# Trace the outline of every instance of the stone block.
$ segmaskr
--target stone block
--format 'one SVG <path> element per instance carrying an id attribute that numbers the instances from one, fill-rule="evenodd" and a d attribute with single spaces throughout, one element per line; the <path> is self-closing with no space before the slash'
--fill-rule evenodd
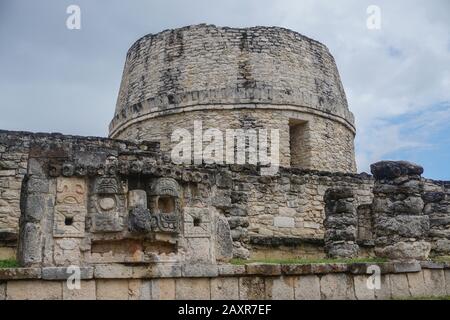
<path id="1" fill-rule="evenodd" d="M 391 294 L 392 298 L 407 298 L 411 296 L 407 276 L 406 274 L 392 274 L 389 276 L 390 280 Z"/>
<path id="2" fill-rule="evenodd" d="M 215 246 L 215 253 L 217 261 L 229 261 L 233 256 L 233 241 L 231 235 L 230 226 L 226 218 L 220 215 L 216 220 L 215 229 L 216 229 Z"/>
<path id="3" fill-rule="evenodd" d="M 444 270 L 434 269 L 424 269 L 423 271 L 423 275 L 425 286 L 427 289 L 427 296 L 444 296 L 446 295 L 446 291 L 445 280 Z"/>
<path id="4" fill-rule="evenodd" d="M 449 269 L 445 269 L 447 270 L 444 270 L 445 282 L 446 290 L 446 294 L 450 296 L 450 271 Z"/>
<path id="5" fill-rule="evenodd" d="M 184 231 L 185 237 L 190 238 L 196 238 L 205 237 L 207 238 L 211 236 L 211 216 L 210 211 L 206 208 L 202 208 L 186 207 L 184 210 Z"/>
<path id="6" fill-rule="evenodd" d="M 369 276 L 365 275 L 357 275 L 353 276 L 355 295 L 357 300 L 374 300 L 375 298 L 375 289 L 373 289 L 369 288 L 368 284 Z"/>
<path id="7" fill-rule="evenodd" d="M 150 280 L 141 280 L 141 284 L 140 293 L 138 299 L 141 300 L 151 300 L 152 298 L 152 281 Z"/>
<path id="8" fill-rule="evenodd" d="M 18 253 L 20 254 L 19 259 L 22 264 L 26 266 L 36 265 L 42 261 L 41 231 L 39 226 L 35 224 L 31 223 L 26 223 L 21 232 L 21 236 L 22 250 Z"/>
<path id="9" fill-rule="evenodd" d="M 10 201 L 19 201 L 20 197 L 20 191 L 18 190 L 12 190 L 8 189 L 4 191 L 1 194 L 2 199 Z"/>
<path id="10" fill-rule="evenodd" d="M 246 264 L 246 273 L 249 275 L 280 275 L 281 273 L 281 266 L 278 264 L 274 264 L 254 263 L 249 263 L 251 264 Z"/>
<path id="11" fill-rule="evenodd" d="M 40 161 L 40 159 L 32 158 L 30 158 L 28 163 L 28 167 L 27 170 L 29 175 L 44 176 L 45 176 L 46 172 L 46 168 L 45 167 Z"/>
<path id="12" fill-rule="evenodd" d="M 185 264 L 182 268 L 182 275 L 185 277 L 214 277 L 218 276 L 218 270 L 217 265 L 199 264 Z"/>
<path id="13" fill-rule="evenodd" d="M 43 217 L 46 214 L 47 210 L 48 201 L 47 197 L 41 194 L 27 194 L 25 200 L 25 211 L 24 216 L 26 222 L 31 222 L 38 223 Z"/>
<path id="14" fill-rule="evenodd" d="M 96 265 L 94 269 L 94 277 L 100 279 L 104 278 L 109 279 L 114 279 L 112 278 L 121 279 L 125 279 L 132 278 L 133 272 L 133 271 L 132 267 L 127 266 L 118 264 L 105 264 L 103 265 Z"/>
<path id="15" fill-rule="evenodd" d="M 424 279 L 423 272 L 417 272 L 415 273 L 408 273 L 407 276 L 408 281 L 409 285 L 409 289 L 412 297 L 423 297 L 427 295 L 427 289 L 425 285 Z"/>
<path id="16" fill-rule="evenodd" d="M 21 280 L 17 281 L 7 281 L 7 299 L 10 300 L 62 300 L 62 283 L 58 281 L 27 280 Z"/>
<path id="17" fill-rule="evenodd" d="M 16 174 L 16 170 L 0 170 L 0 177 L 2 177 L 15 176 Z"/>
<path id="18" fill-rule="evenodd" d="M 305 275 L 297 277 L 294 281 L 294 296 L 296 300 L 321 300 L 320 283 L 320 278 L 315 275 Z"/>
<path id="19" fill-rule="evenodd" d="M 111 279 L 109 280 L 96 280 L 96 284 L 97 300 L 129 300 L 129 281 L 120 279 L 121 280 Z"/>
<path id="20" fill-rule="evenodd" d="M 313 274 L 312 270 L 313 268 L 311 264 L 306 264 L 302 265 L 298 264 L 288 264 L 286 265 L 281 265 L 281 271 L 283 274 L 290 275 L 294 275 Z"/>
<path id="21" fill-rule="evenodd" d="M 201 278 L 178 278 L 175 283 L 176 287 L 176 300 L 210 300 L 211 296 L 210 281 L 209 279 Z"/>
<path id="22" fill-rule="evenodd" d="M 216 183 L 219 188 L 221 188 L 230 189 L 232 186 L 232 179 L 231 174 L 226 171 L 221 171 L 216 174 Z"/>
<path id="23" fill-rule="evenodd" d="M 421 175 L 423 172 L 423 168 L 416 164 L 410 162 L 404 161 L 381 161 L 371 165 L 371 172 L 376 179 L 393 179 L 397 178 L 401 176 L 416 175 Z"/>
<path id="24" fill-rule="evenodd" d="M 63 282 L 63 300 L 96 300 L 96 284 L 95 280 L 90 280 L 86 281 L 81 281 L 80 284 L 80 288 L 78 289 L 69 289 L 67 285 Z"/>
<path id="25" fill-rule="evenodd" d="M 439 254 L 446 255 L 450 255 L 450 240 L 446 239 L 440 239 L 436 241 L 434 245 L 433 251 Z"/>
<path id="26" fill-rule="evenodd" d="M 236 277 L 219 277 L 211 279 L 211 300 L 239 300 L 239 279 Z"/>
<path id="27" fill-rule="evenodd" d="M 240 277 L 239 280 L 239 300 L 262 300 L 266 298 L 265 291 L 265 282 L 264 278 L 260 277 Z"/>
<path id="28" fill-rule="evenodd" d="M 236 207 L 232 207 L 229 211 L 229 214 L 232 216 L 244 217 L 249 215 L 248 214 L 247 209 L 244 207 L 240 207 L 234 206 Z M 264 210 L 264 209 L 265 208 L 261 209 Z"/>
<path id="29" fill-rule="evenodd" d="M 162 278 L 177 277 L 181 277 L 182 273 L 182 266 L 178 264 L 172 264 L 168 263 L 166 264 L 158 263 L 153 265 L 147 266 L 138 266 L 132 267 L 132 278 Z M 125 270 L 124 275 L 129 274 Z"/>
<path id="30" fill-rule="evenodd" d="M 377 232 L 378 236 L 388 236 L 386 237 L 399 236 L 405 238 L 410 238 L 423 239 L 427 234 L 429 230 L 430 226 L 429 220 L 429 216 L 411 215 L 398 215 L 393 217 L 387 216 L 381 216 L 376 218 L 375 223 L 377 228 Z"/>
<path id="31" fill-rule="evenodd" d="M 393 268 L 392 270 L 390 263 L 353 263 L 348 265 L 348 271 L 352 274 L 358 274 L 362 275 L 367 274 L 372 274 L 372 272 L 369 272 L 372 267 L 376 266 L 380 268 L 380 272 L 382 273 L 386 273 L 393 272 Z"/>
<path id="32" fill-rule="evenodd" d="M 2 282 L 0 282 L 0 301 L 5 300 L 6 300 L 6 283 Z"/>
<path id="33" fill-rule="evenodd" d="M 428 203 L 437 203 L 444 200 L 445 198 L 445 193 L 443 192 L 435 192 L 429 191 L 431 192 L 425 192 L 422 196 L 423 200 Z"/>
<path id="34" fill-rule="evenodd" d="M 312 264 L 311 267 L 311 272 L 315 274 L 319 274 L 338 273 L 343 273 L 348 271 L 348 264 L 342 263 L 321 263 L 319 264 Z"/>
<path id="35" fill-rule="evenodd" d="M 385 275 L 381 275 L 380 288 L 375 290 L 375 298 L 378 300 L 388 300 L 392 298 L 391 292 L 390 275 L 388 274 L 383 274 Z"/>
<path id="36" fill-rule="evenodd" d="M 354 243 L 343 242 L 339 240 L 340 241 L 327 241 L 327 243 L 325 247 L 325 251 L 328 257 L 337 258 L 352 258 L 357 257 L 359 252 L 359 248 L 358 244 Z M 325 237 L 329 235 L 328 231 Z M 352 232 L 352 236 L 353 238 L 353 234 Z"/>
<path id="37" fill-rule="evenodd" d="M 6 268 L 4 269 L 0 269 L 0 280 L 17 280 L 36 279 L 40 279 L 41 277 L 41 269 L 39 268 Z"/>
<path id="38" fill-rule="evenodd" d="M 314 222 L 310 222 L 306 221 L 302 223 L 304 228 L 317 230 L 321 229 L 322 225 Z"/>
<path id="39" fill-rule="evenodd" d="M 207 238 L 203 238 L 187 238 L 186 241 L 187 252 L 185 261 L 188 263 L 194 264 L 211 263 L 212 256 L 211 251 L 211 239 Z"/>
<path id="40" fill-rule="evenodd" d="M 140 279 L 130 279 L 128 283 L 128 300 L 140 300 L 144 295 L 142 280 Z"/>
<path id="41" fill-rule="evenodd" d="M 78 270 L 72 268 L 60 267 L 47 267 L 42 269 L 42 279 L 49 280 L 64 280 L 68 279 L 72 275 L 78 275 Z M 94 272 L 94 267 L 80 267 L 79 270 L 80 279 L 85 280 L 93 278 Z"/>
<path id="42" fill-rule="evenodd" d="M 326 202 L 330 201 L 334 201 L 342 199 L 352 198 L 354 195 L 353 191 L 349 188 L 329 188 L 325 193 L 324 197 Z"/>
<path id="43" fill-rule="evenodd" d="M 231 276 L 244 275 L 246 272 L 245 266 L 243 265 L 235 265 L 227 264 L 225 265 L 218 265 L 218 271 L 219 275 L 226 276 Z"/>
<path id="44" fill-rule="evenodd" d="M 27 184 L 27 191 L 30 193 L 49 193 L 50 189 L 49 179 L 43 178 L 36 176 L 30 176 L 30 177 Z"/>
<path id="45" fill-rule="evenodd" d="M 445 263 L 441 263 L 432 261 L 421 261 L 420 264 L 421 268 L 424 269 L 444 269 L 445 265 Z"/>
<path id="46" fill-rule="evenodd" d="M 355 300 L 355 295 L 354 288 L 352 278 L 346 274 L 327 274 L 323 276 L 320 281 L 321 293 L 322 299 L 329 300 Z"/>
<path id="47" fill-rule="evenodd" d="M 150 285 L 151 299 L 156 300 L 175 300 L 176 296 L 176 290 L 175 279 L 155 279 L 150 281 Z"/>
<path id="48" fill-rule="evenodd" d="M 425 260 L 428 258 L 431 248 L 431 244 L 425 241 L 418 241 L 416 242 L 398 242 L 392 245 L 387 246 L 383 247 L 376 247 L 375 252 L 377 256 L 386 258 L 394 260 Z"/>
<path id="49" fill-rule="evenodd" d="M 279 217 L 274 217 L 274 221 L 273 223 L 274 227 L 285 228 L 294 228 L 295 226 L 295 219 L 291 217 L 285 217 L 277 216 Z"/>
<path id="50" fill-rule="evenodd" d="M 295 278 L 290 276 L 286 277 L 265 277 L 265 283 L 266 299 L 273 300 L 294 300 L 294 282 Z"/>
<path id="51" fill-rule="evenodd" d="M 58 238 L 60 239 L 55 239 L 53 256 L 55 264 L 59 266 L 80 265 L 81 255 L 80 247 L 80 243 L 81 239 L 69 238 Z"/>
<path id="52" fill-rule="evenodd" d="M 420 272 L 422 268 L 420 263 L 416 261 L 411 261 L 413 262 L 395 262 L 393 265 L 393 272 L 396 273 L 405 273 L 416 272 Z"/>
<path id="53" fill-rule="evenodd" d="M 219 208 L 226 209 L 230 208 L 232 204 L 231 199 L 230 197 L 224 196 L 216 196 L 211 199 L 211 204 L 216 207 Z"/>

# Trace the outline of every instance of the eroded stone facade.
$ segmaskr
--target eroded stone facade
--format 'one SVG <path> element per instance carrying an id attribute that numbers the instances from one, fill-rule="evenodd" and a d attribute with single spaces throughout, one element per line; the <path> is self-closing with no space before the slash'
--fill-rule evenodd
<path id="1" fill-rule="evenodd" d="M 225 262 L 234 257 L 242 258 L 259 257 L 275 246 L 282 252 L 287 251 L 294 256 L 305 254 L 313 256 L 320 255 L 324 232 L 324 194 L 329 187 L 337 185 L 354 189 L 356 202 L 362 204 L 371 203 L 372 180 L 369 175 L 339 174 L 282 167 L 276 177 L 261 176 L 257 166 L 221 165 L 177 166 L 164 157 L 156 144 L 147 143 L 139 144 L 111 139 L 75 137 L 59 135 L 27 134 L 26 139 L 29 149 L 27 172 L 23 181 L 19 256 L 24 265 L 62 266 L 71 264 L 164 262 L 173 263 L 210 263 Z M 23 138 L 22 133 L 15 134 Z"/>
<path id="2" fill-rule="evenodd" d="M 111 273 L 125 264 L 140 265 L 174 276 L 183 267 L 184 277 L 217 276 L 217 264 L 225 264 L 232 258 L 248 259 L 378 256 L 401 260 L 420 259 L 450 254 L 450 183 L 422 178 L 420 166 L 405 162 L 381 162 L 373 165 L 372 175 L 355 173 L 353 117 L 348 108 L 333 58 L 322 44 L 291 31 L 279 28 L 259 28 L 237 29 L 200 25 L 149 35 L 137 41 L 128 53 L 115 115 L 110 127 L 110 134 L 114 139 L 0 131 L 0 258 L 14 256 L 18 238 L 18 257 L 23 266 L 62 267 L 74 264 L 90 269 L 94 264 L 99 275 Z M 193 129 L 194 121 L 201 121 L 203 128 L 258 130 L 262 129 L 279 129 L 281 168 L 271 176 L 261 174 L 262 165 L 218 163 L 175 164 L 170 156 L 173 145 L 171 134 L 175 128 Z M 260 280 L 244 277 L 238 281 L 260 287 Z M 284 285 L 272 283 L 270 288 L 276 293 Z M 239 296 L 250 297 L 253 293 L 242 291 Z M 109 284 L 101 283 L 100 287 L 106 292 Z M 192 284 L 186 279 L 186 289 Z M 329 280 L 324 276 L 325 287 Z"/>

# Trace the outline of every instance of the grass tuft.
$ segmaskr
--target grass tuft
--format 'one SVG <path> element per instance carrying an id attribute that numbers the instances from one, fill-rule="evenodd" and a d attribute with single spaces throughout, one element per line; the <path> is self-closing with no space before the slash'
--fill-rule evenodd
<path id="1" fill-rule="evenodd" d="M 450 256 L 439 256 L 432 258 L 432 261 L 437 262 L 443 263 L 446 262 L 450 262 Z"/>
<path id="2" fill-rule="evenodd" d="M 19 265 L 17 261 L 13 259 L 10 259 L 6 260 L 0 260 L 0 268 L 15 268 L 19 267 Z"/>
<path id="3" fill-rule="evenodd" d="M 450 300 L 450 296 L 422 296 L 420 297 L 415 297 L 399 298 L 393 300 Z"/>

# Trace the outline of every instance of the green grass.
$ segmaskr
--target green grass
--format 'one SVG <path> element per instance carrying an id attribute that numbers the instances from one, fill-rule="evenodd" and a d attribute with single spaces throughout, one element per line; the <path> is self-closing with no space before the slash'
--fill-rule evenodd
<path id="1" fill-rule="evenodd" d="M 397 300 L 432 300 L 450 300 L 450 296 L 424 296 L 420 297 L 412 297 L 404 298 L 394 299 Z"/>
<path id="2" fill-rule="evenodd" d="M 17 261 L 13 259 L 8 259 L 10 260 L 0 260 L 0 268 L 15 268 L 19 267 L 19 265 Z"/>
<path id="3" fill-rule="evenodd" d="M 438 262 L 450 262 L 450 256 L 439 256 L 437 257 L 430 258 L 433 260 L 431 261 Z"/>
<path id="4" fill-rule="evenodd" d="M 252 260 L 234 259 L 231 260 L 231 264 L 238 265 L 244 265 L 250 263 L 258 263 L 279 264 L 297 264 L 332 263 L 382 263 L 387 261 L 386 259 L 376 258 L 365 258 L 343 259 L 316 258 L 294 258 L 290 259 L 256 259 Z"/>

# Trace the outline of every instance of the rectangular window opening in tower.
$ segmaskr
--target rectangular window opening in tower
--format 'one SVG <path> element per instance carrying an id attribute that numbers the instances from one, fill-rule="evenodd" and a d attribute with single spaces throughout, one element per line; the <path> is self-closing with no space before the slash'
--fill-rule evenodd
<path id="1" fill-rule="evenodd" d="M 308 168 L 308 160 L 309 155 L 307 145 L 307 137 L 306 133 L 307 129 L 307 121 L 296 119 L 289 119 L 290 155 L 290 163 L 291 167 L 297 167 Z"/>

